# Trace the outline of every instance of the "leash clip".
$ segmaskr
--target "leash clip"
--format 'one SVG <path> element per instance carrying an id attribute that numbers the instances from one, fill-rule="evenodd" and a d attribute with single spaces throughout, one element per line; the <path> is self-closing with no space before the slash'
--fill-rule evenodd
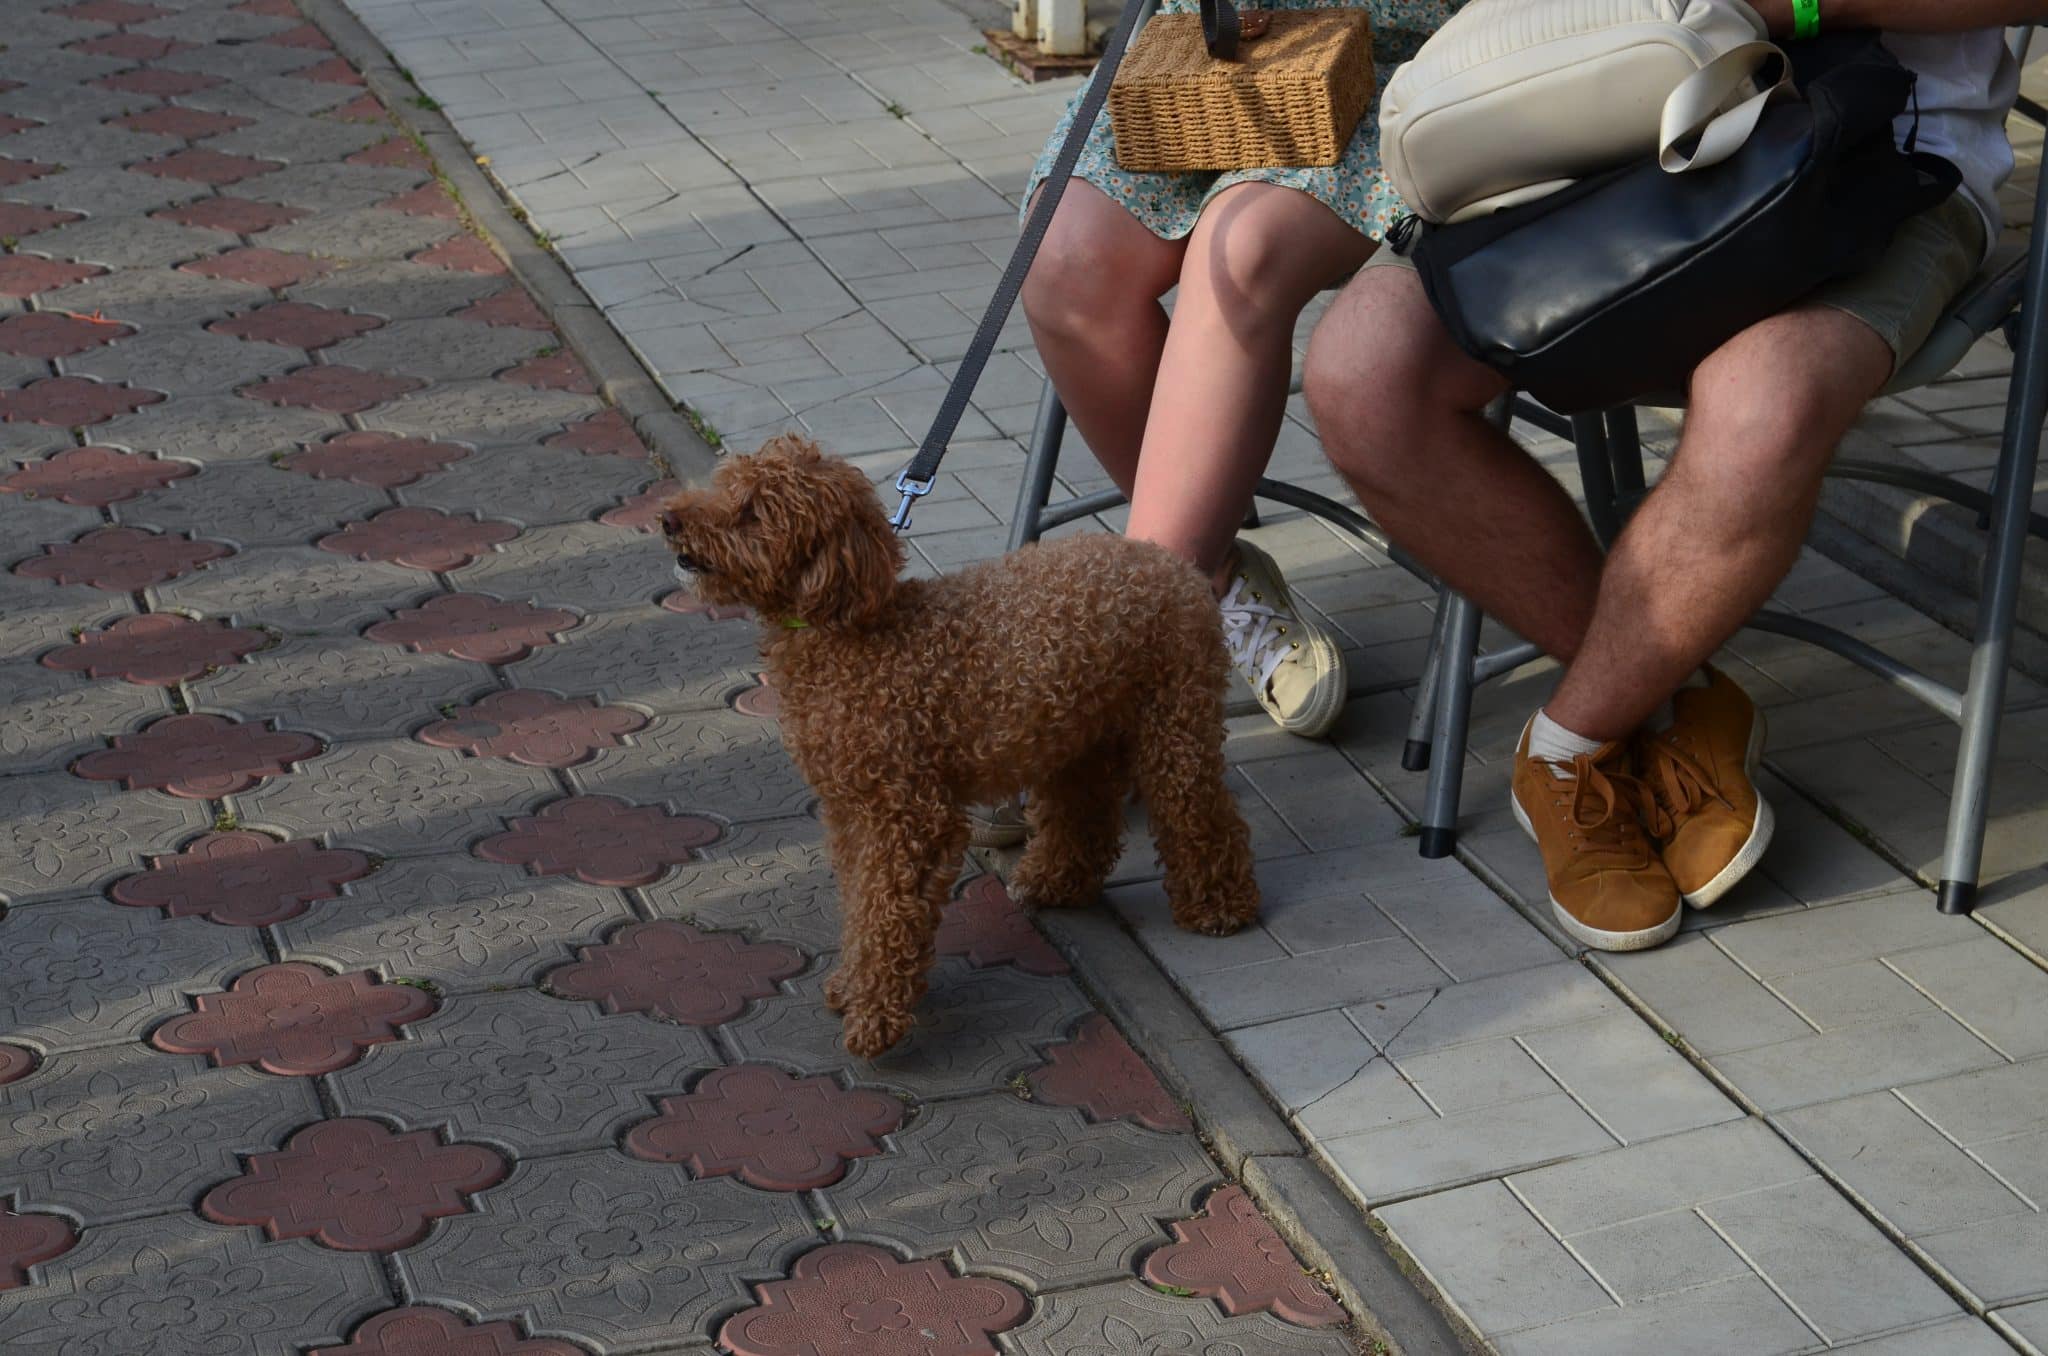
<path id="1" fill-rule="evenodd" d="M 917 499 L 929 493 L 933 485 L 933 478 L 928 478 L 922 481 L 913 480 L 907 470 L 897 477 L 896 487 L 902 494 L 902 500 L 889 521 L 892 527 L 899 533 L 906 531 L 910 524 L 912 509 Z"/>

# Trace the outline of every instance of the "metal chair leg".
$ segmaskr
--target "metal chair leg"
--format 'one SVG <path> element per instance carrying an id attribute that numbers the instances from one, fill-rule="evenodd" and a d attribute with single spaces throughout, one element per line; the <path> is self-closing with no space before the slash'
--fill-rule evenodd
<path id="1" fill-rule="evenodd" d="M 1432 633 L 1419 679 L 1401 760 L 1402 767 L 1409 772 L 1427 771 L 1432 765 L 1432 735 L 1445 647 L 1450 593 L 1440 588 Z"/>
<path id="2" fill-rule="evenodd" d="M 1637 411 L 1633 406 L 1613 408 L 1606 412 L 1606 436 L 1615 490 L 1617 522 L 1624 523 L 1646 495 L 1646 478 Z"/>
<path id="3" fill-rule="evenodd" d="M 1445 604 L 1445 642 L 1440 663 L 1439 694 L 1436 701 L 1434 748 L 1420 835 L 1420 853 L 1427 859 L 1449 857 L 1455 848 L 1473 688 L 1474 667 L 1482 618 L 1478 607 L 1461 595 L 1449 594 Z"/>
<path id="4" fill-rule="evenodd" d="M 1588 515 L 1598 542 L 1603 549 L 1610 548 L 1620 532 L 1621 520 L 1610 449 L 1604 422 L 1598 413 L 1572 416 L 1571 425 Z"/>
<path id="5" fill-rule="evenodd" d="M 1014 551 L 1039 539 L 1041 517 L 1048 503 L 1068 420 L 1065 409 L 1049 380 L 1044 385 L 1030 441 L 1006 550 Z"/>
<path id="6" fill-rule="evenodd" d="M 1975 906 L 1979 890 L 1993 758 L 2004 709 L 2013 632 L 2044 419 L 2048 414 L 2048 306 L 2043 305 L 2041 280 L 2048 276 L 2048 198 L 2036 204 L 2035 234 L 2030 246 L 2029 295 L 2020 315 L 2021 337 L 2007 410 L 1978 615 L 1978 628 L 1963 711 L 1960 743 L 1937 907 L 1945 914 L 1968 914 Z"/>

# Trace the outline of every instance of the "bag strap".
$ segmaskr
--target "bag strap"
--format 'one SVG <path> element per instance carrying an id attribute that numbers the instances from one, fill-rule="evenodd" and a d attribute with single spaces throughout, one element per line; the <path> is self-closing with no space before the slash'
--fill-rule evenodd
<path id="1" fill-rule="evenodd" d="M 1240 39 L 1240 17 L 1233 0 L 1200 0 L 1200 9 L 1205 40 L 1208 52 L 1215 59 L 1233 61 L 1237 59 Z"/>
<path id="2" fill-rule="evenodd" d="M 1102 107 L 1136 26 L 1156 0 L 1127 0 L 1123 14 L 1108 41 L 1093 78 L 1074 115 L 1072 123 L 1005 270 L 931 426 L 911 464 L 897 477 L 896 487 L 904 496 L 890 522 L 899 533 L 907 529 L 915 500 L 930 491 L 935 474 L 1017 298 Z"/>
<path id="3" fill-rule="evenodd" d="M 1737 152 L 1750 138 L 1769 103 L 1791 91 L 1791 63 L 1783 51 L 1771 42 L 1755 41 L 1737 45 L 1707 63 L 1672 90 L 1663 107 L 1660 128 L 1658 162 L 1667 173 L 1681 173 L 1721 163 Z M 1730 108 L 1724 105 L 1774 59 L 1780 69 L 1776 80 Z"/>

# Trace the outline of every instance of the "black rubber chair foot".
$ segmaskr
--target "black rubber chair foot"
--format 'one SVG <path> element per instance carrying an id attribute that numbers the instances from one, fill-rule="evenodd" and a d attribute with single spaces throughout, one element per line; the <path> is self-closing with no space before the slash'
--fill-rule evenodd
<path id="1" fill-rule="evenodd" d="M 1458 835 L 1456 828 L 1443 828 L 1423 826 L 1419 834 L 1419 851 L 1422 858 L 1434 860 L 1450 857 L 1454 853 Z"/>
<path id="2" fill-rule="evenodd" d="M 1974 882 L 1943 880 L 1940 884 L 1938 894 L 1938 909 L 1942 914 L 1955 916 L 1968 915 L 1974 910 L 1980 887 Z"/>
<path id="3" fill-rule="evenodd" d="M 1411 772 L 1427 771 L 1431 765 L 1432 745 L 1430 741 L 1411 740 L 1406 741 L 1401 757 L 1401 764 L 1404 770 Z"/>

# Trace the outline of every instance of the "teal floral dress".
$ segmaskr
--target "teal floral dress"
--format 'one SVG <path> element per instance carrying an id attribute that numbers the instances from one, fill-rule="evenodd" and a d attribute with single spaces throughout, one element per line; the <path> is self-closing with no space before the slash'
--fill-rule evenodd
<path id="1" fill-rule="evenodd" d="M 1184 173 L 1135 173 L 1118 168 L 1107 108 L 1100 114 L 1077 163 L 1076 174 L 1123 206 L 1155 234 L 1168 240 L 1187 237 L 1211 197 L 1239 183 L 1261 182 L 1297 189 L 1318 199 L 1352 227 L 1377 241 L 1406 210 L 1380 167 L 1377 89 L 1343 156 L 1335 166 Z M 1423 42 L 1467 0 L 1265 0 L 1268 9 L 1364 8 L 1372 23 L 1374 66 L 1381 89 L 1395 66 L 1412 58 Z M 1047 176 L 1081 99 L 1078 94 L 1058 125 L 1032 173 L 1025 204 Z M 1198 13 L 1198 0 L 1161 0 L 1159 13 Z"/>

